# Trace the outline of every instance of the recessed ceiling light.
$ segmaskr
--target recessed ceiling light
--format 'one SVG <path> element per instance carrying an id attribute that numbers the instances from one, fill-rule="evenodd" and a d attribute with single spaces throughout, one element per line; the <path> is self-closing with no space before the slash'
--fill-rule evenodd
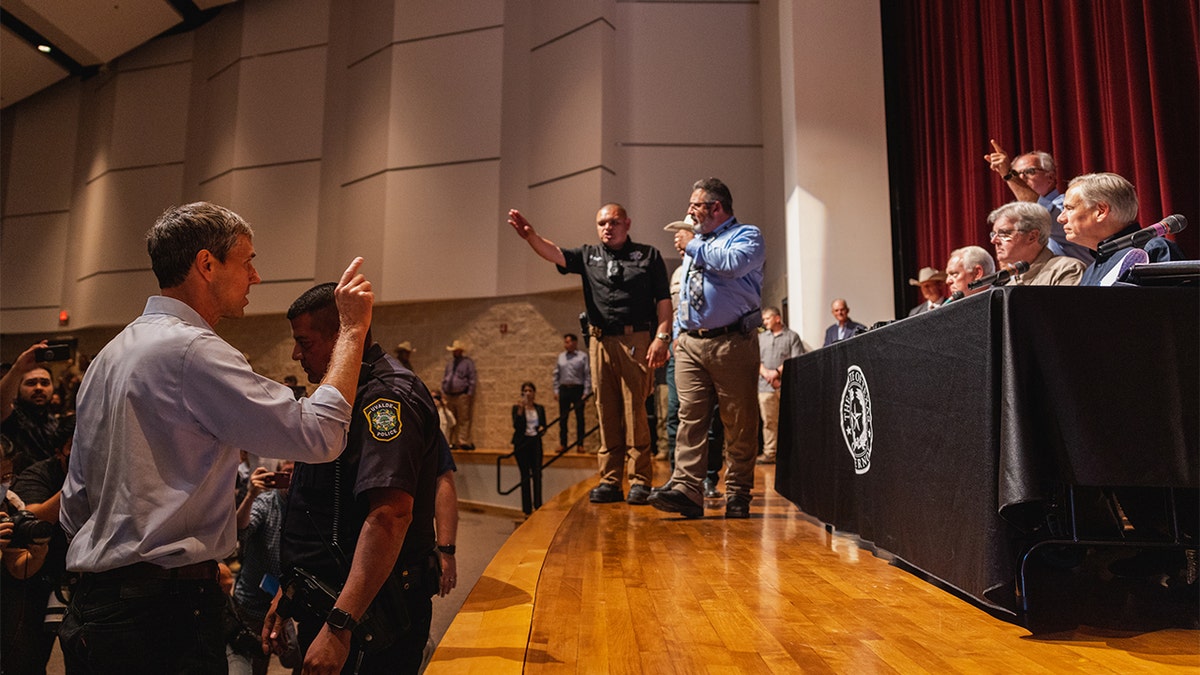
<path id="1" fill-rule="evenodd" d="M 49 45 L 42 44 L 37 47 L 40 52 L 45 53 L 50 53 L 52 50 Z"/>

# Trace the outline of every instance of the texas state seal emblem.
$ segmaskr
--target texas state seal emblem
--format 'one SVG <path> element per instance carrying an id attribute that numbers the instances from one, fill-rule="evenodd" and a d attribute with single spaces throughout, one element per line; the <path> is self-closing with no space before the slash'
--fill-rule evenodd
<path id="1" fill-rule="evenodd" d="M 846 444 L 852 456 L 856 474 L 865 474 L 870 467 L 873 438 L 873 430 L 870 394 L 865 376 L 862 370 L 857 365 L 848 367 L 846 383 L 841 396 L 840 412 L 842 433 Z"/>

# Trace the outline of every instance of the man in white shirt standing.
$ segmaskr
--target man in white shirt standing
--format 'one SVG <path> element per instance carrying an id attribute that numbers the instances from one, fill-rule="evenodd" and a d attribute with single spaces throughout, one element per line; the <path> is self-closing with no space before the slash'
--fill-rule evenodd
<path id="1" fill-rule="evenodd" d="M 79 393 L 73 455 L 62 496 L 61 523 L 70 540 L 66 567 L 82 574 L 59 633 L 68 660 L 96 673 L 227 672 L 221 616 L 225 601 L 217 580 L 217 561 L 230 553 L 236 545 L 235 515 L 231 498 L 241 448 L 251 448 L 266 456 L 315 462 L 333 461 L 345 446 L 364 343 L 372 313 L 372 286 L 358 271 L 363 259 L 354 259 L 335 290 L 342 326 L 326 377 L 311 397 L 295 400 L 291 388 L 254 373 L 242 354 L 212 331 L 220 319 L 242 317 L 251 286 L 261 281 L 253 264 L 252 230 L 240 216 L 222 207 L 200 202 L 166 210 L 147 235 L 148 251 L 162 294 L 149 298 L 145 310 L 95 357 Z"/>

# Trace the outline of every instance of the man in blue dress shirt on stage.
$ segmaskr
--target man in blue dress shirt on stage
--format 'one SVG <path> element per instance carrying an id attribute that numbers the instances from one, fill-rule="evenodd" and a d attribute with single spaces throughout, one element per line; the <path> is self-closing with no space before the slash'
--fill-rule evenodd
<path id="1" fill-rule="evenodd" d="M 757 377 L 759 362 L 757 329 L 761 324 L 761 292 L 765 252 L 762 234 L 756 226 L 738 222 L 734 216 L 730 189 L 718 179 L 711 178 L 695 182 L 687 211 L 696 224 L 693 231 L 677 230 L 674 244 L 683 257 L 684 273 L 674 325 L 676 386 L 680 404 L 675 468 L 668 488 L 654 493 L 649 500 L 655 508 L 693 518 L 703 516 L 703 482 L 706 472 L 709 428 L 716 401 L 725 426 L 728 467 L 726 473 L 726 518 L 748 518 L 757 449 Z"/>

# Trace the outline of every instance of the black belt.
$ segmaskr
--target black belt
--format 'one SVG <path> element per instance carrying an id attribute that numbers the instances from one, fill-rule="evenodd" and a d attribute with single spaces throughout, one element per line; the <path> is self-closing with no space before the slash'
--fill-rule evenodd
<path id="1" fill-rule="evenodd" d="M 141 562 L 97 573 L 82 573 L 81 578 L 95 582 L 106 582 L 111 583 L 135 580 L 209 580 L 216 581 L 218 577 L 218 565 L 214 560 L 201 562 L 174 568 L 166 568 L 147 562 Z"/>
<path id="2" fill-rule="evenodd" d="M 691 337 L 701 339 L 712 338 L 736 332 L 740 332 L 741 328 L 741 321 L 740 321 L 725 326 L 713 329 L 702 329 L 687 330 L 685 333 Z"/>
<path id="3" fill-rule="evenodd" d="M 643 323 L 625 324 L 591 325 L 589 331 L 592 336 L 601 338 L 605 337 L 621 335 L 628 335 L 639 332 L 649 332 L 656 326 L 651 322 L 641 322 Z"/>

